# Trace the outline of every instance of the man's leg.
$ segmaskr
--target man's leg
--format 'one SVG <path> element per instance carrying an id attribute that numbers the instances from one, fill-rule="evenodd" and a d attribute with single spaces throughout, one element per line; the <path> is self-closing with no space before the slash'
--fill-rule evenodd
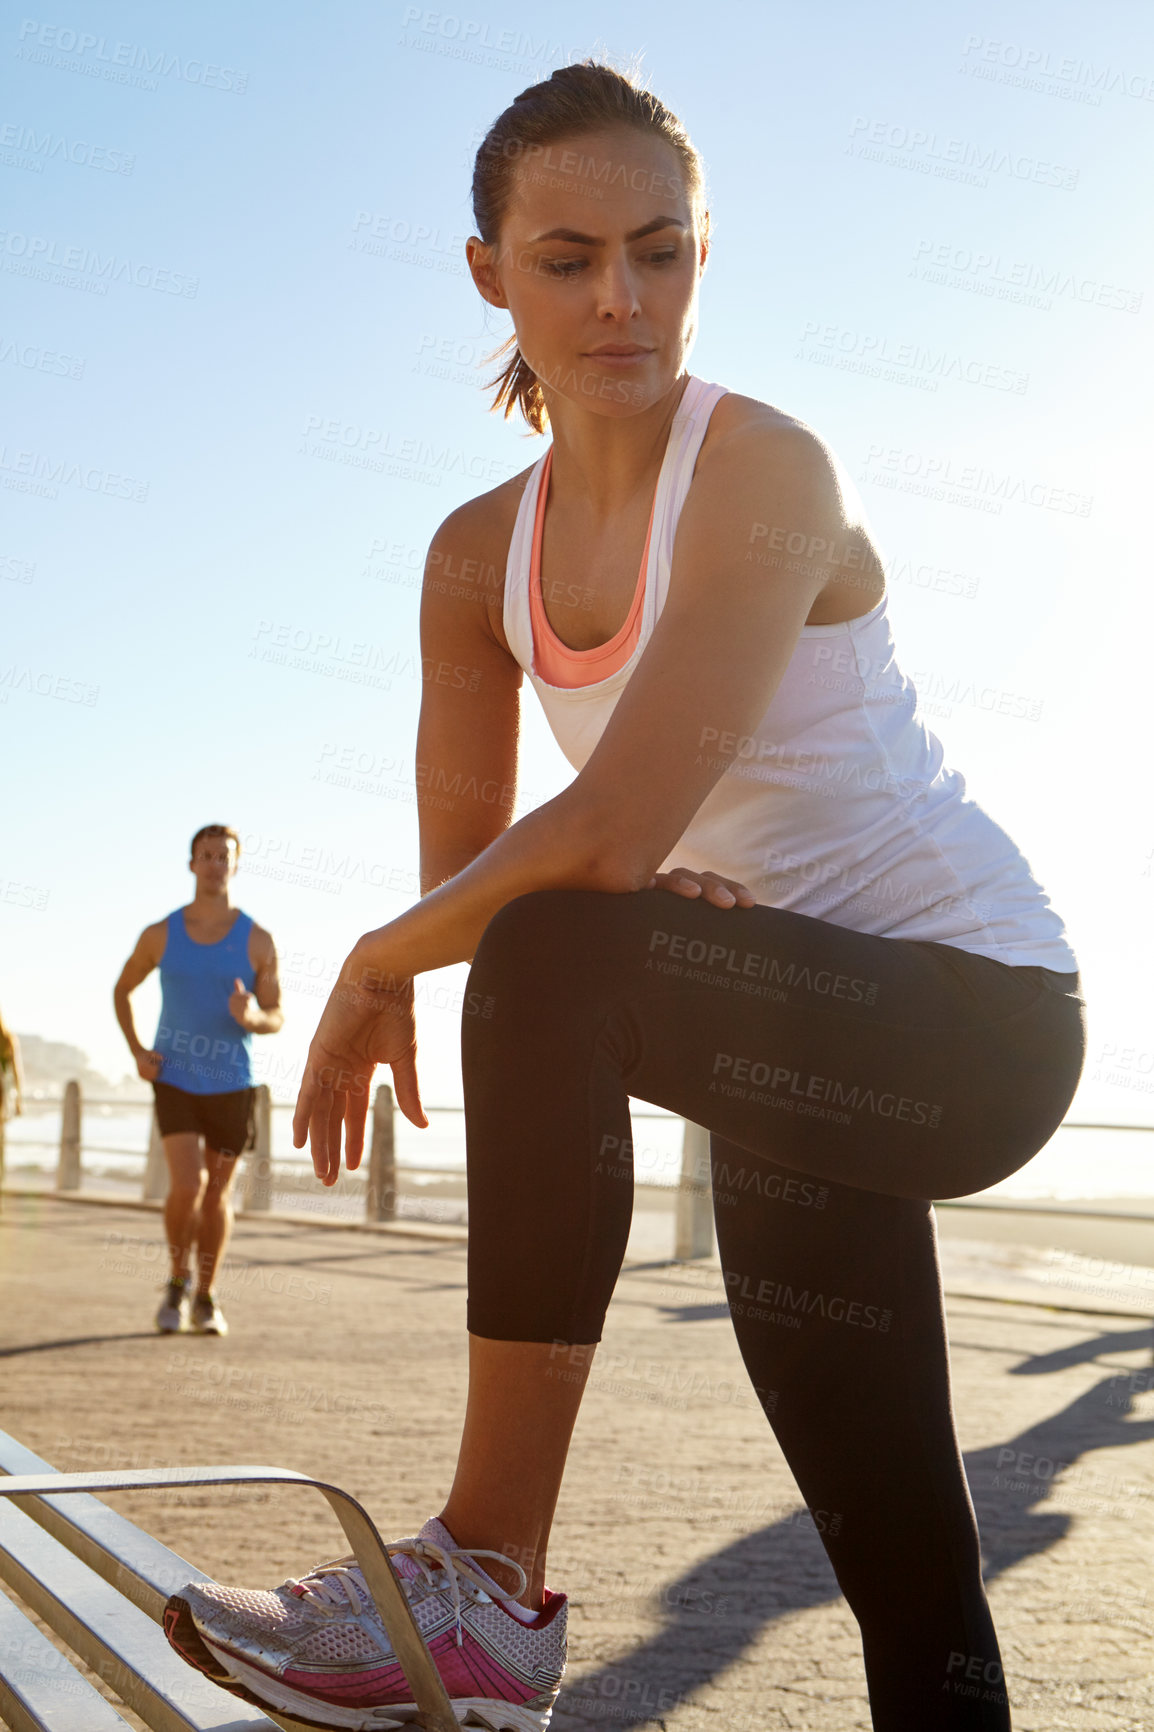
<path id="1" fill-rule="evenodd" d="M 200 1135 L 185 1131 L 163 1136 L 163 1145 L 169 1171 L 169 1187 L 164 1208 L 164 1221 L 171 1262 L 172 1279 L 181 1281 L 190 1274 L 191 1247 L 196 1238 L 199 1204 L 206 1180 Z"/>
<path id="2" fill-rule="evenodd" d="M 196 1296 L 206 1296 L 211 1291 L 230 1236 L 234 1218 L 232 1194 L 238 1162 L 237 1158 L 210 1147 L 205 1150 L 206 1182 L 200 1198 L 196 1230 Z"/>

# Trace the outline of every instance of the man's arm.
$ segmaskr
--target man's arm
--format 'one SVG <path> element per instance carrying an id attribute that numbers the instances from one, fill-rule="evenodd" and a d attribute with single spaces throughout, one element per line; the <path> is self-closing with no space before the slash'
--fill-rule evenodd
<path id="1" fill-rule="evenodd" d="M 117 1020 L 137 1064 L 138 1073 L 145 1081 L 154 1081 L 160 1069 L 163 1056 L 146 1047 L 137 1035 L 129 996 L 158 965 L 163 955 L 167 934 L 166 923 L 161 921 L 144 929 L 132 954 L 122 970 L 114 989 L 114 1006 Z"/>
<path id="2" fill-rule="evenodd" d="M 278 1033 L 284 1023 L 276 951 L 271 934 L 254 923 L 250 933 L 248 951 L 255 975 L 254 991 L 249 994 L 238 980 L 229 1002 L 230 1011 L 236 1021 L 249 1032 L 261 1034 Z"/>

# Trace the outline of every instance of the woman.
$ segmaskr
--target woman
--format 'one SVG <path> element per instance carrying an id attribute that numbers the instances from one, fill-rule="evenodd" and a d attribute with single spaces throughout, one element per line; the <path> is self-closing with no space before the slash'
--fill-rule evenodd
<path id="1" fill-rule="evenodd" d="M 881 568 L 851 492 L 821 440 L 782 411 L 687 375 L 709 235 L 700 162 L 678 120 L 616 70 L 589 62 L 560 69 L 502 113 L 477 153 L 469 266 L 483 299 L 512 315 L 516 344 L 496 400 L 554 438 L 532 469 L 451 514 L 432 541 L 421 622 L 426 663 L 469 669 L 467 681 L 426 684 L 417 754 L 422 770 L 482 791 L 514 783 L 518 688 L 526 672 L 577 775 L 561 795 L 516 822 L 484 797 L 422 808 L 422 902 L 355 945 L 314 1037 L 294 1124 L 326 1185 L 360 1162 L 372 1065 L 389 1063 L 400 1108 L 420 1126 L 412 981 L 422 971 L 473 958 L 462 1031 L 469 1170 L 470 1387 L 459 1465 L 446 1508 L 394 1554 L 458 1712 L 491 1729 L 545 1727 L 563 1666 L 565 1598 L 544 1588 L 545 1547 L 580 1395 L 625 1248 L 631 1209 L 628 1094 L 709 1127 L 715 1166 L 757 1162 L 767 1181 L 716 1204 L 721 1260 L 741 1353 L 808 1505 L 842 1513 L 822 1538 L 860 1627 L 876 1728 L 1006 1728 L 1005 1694 L 954 1688 L 955 1677 L 999 1676 L 997 1644 L 981 1583 L 977 1533 L 954 1434 L 930 1198 L 973 1193 L 1017 1170 L 1062 1120 L 1082 1067 L 1084 1018 L 1073 951 L 1022 856 L 948 768 L 893 657 Z M 189 1658 L 239 1691 L 327 1726 L 371 1726 L 407 1694 L 358 1572 L 346 1560 L 268 1594 L 192 1587 L 172 1603 L 173 1638 Z M 773 1175 L 823 1180 L 824 1209 L 781 1208 Z M 473 572 L 472 596 L 434 577 Z"/>

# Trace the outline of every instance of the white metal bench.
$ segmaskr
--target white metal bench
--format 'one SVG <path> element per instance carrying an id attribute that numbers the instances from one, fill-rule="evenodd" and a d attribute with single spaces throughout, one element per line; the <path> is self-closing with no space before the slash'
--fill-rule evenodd
<path id="1" fill-rule="evenodd" d="M 409 1683 L 420 1717 L 414 1724 L 434 1732 L 460 1732 L 447 1694 L 421 1637 L 381 1537 L 363 1507 L 338 1487 L 291 1471 L 256 1465 L 60 1474 L 8 1435 L 0 1432 L 0 1578 L 94 1671 L 127 1707 L 156 1732 L 316 1732 L 291 1716 L 247 1705 L 188 1666 L 170 1647 L 160 1627 L 165 1600 L 187 1583 L 209 1578 L 91 1494 L 104 1490 L 187 1486 L 291 1484 L 315 1488 L 327 1498 L 356 1556 Z M 0 1717 L 15 1732 L 123 1732 L 128 1723 L 6 1595 L 0 1593 Z"/>

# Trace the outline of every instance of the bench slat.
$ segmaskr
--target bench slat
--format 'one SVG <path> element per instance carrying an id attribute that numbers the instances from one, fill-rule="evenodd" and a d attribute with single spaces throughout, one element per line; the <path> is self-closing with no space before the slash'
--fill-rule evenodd
<path id="1" fill-rule="evenodd" d="M 113 1490 L 251 1484 L 306 1486 L 322 1493 L 340 1522 L 405 1674 L 418 1714 L 418 1723 L 429 1732 L 459 1732 L 459 1725 L 440 1673 L 424 1641 L 384 1541 L 364 1508 L 339 1486 L 291 1470 L 252 1465 L 115 1470 L 94 1472 L 0 1475 L 0 1505 L 32 1496 L 38 1499 Z M 292 1732 L 302 1724 L 270 1708 L 268 1718 Z"/>
<path id="2" fill-rule="evenodd" d="M 210 1578 L 91 1494 L 58 1495 L 13 1500 L 24 1512 L 155 1621 L 160 1623 L 167 1598 L 189 1583 Z M 7 1434 L 0 1431 L 0 1475 L 51 1474 L 55 1469 Z"/>
<path id="3" fill-rule="evenodd" d="M 170 1647 L 160 1627 L 6 1499 L 0 1501 L 0 1573 L 13 1589 L 156 1732 L 251 1732 L 254 1726 L 268 1726 L 267 1717 L 222 1690 L 186 1664 Z"/>
<path id="4" fill-rule="evenodd" d="M 5 1594 L 0 1593 L 0 1715 L 13 1732 L 124 1732 L 128 1724 L 70 1662 Z"/>

